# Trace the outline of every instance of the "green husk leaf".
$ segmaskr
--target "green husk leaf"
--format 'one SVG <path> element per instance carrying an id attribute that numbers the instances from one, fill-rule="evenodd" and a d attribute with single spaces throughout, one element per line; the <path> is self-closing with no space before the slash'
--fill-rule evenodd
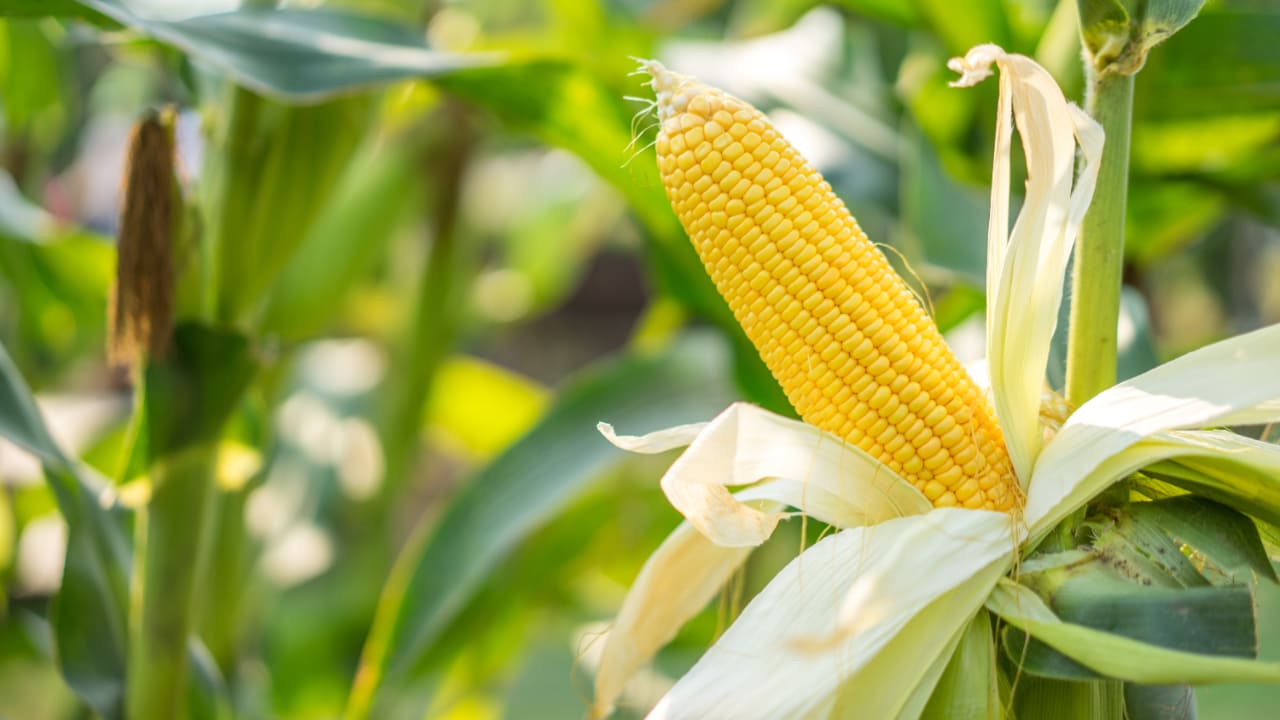
<path id="1" fill-rule="evenodd" d="M 985 605 L 1010 625 L 1023 631 L 1097 674 L 1128 681 L 1150 684 L 1239 682 L 1280 683 L 1280 663 L 1263 662 L 1237 657 L 1203 654 L 1164 647 L 1063 620 L 1029 587 L 1002 578 Z M 1022 654 L 1010 652 L 1015 662 Z M 1213 588 L 1209 592 L 1220 593 L 1225 589 Z"/>
<path id="2" fill-rule="evenodd" d="M 1184 556 L 1208 582 L 1220 586 L 1252 582 L 1251 572 L 1275 582 L 1277 577 L 1264 548 L 1255 525 L 1243 514 L 1213 501 L 1193 496 L 1184 496 L 1155 502 L 1132 504 L 1126 512 L 1133 521 L 1161 531 L 1178 546 Z"/>
<path id="3" fill-rule="evenodd" d="M 1195 696 L 1191 687 L 1185 684 L 1171 685 L 1146 685 L 1127 682 L 1124 686 L 1125 711 L 1127 720 L 1193 720 L 1197 717 Z"/>
<path id="4" fill-rule="evenodd" d="M 1210 587 L 1189 563 L 1177 570 L 1180 577 L 1198 583 L 1189 587 L 1162 568 L 1181 556 L 1175 544 L 1148 527 L 1146 537 L 1130 543 L 1133 527 L 1122 520 L 1115 524 L 1092 522 L 1095 545 L 1086 553 L 1055 554 L 1062 562 L 1040 569 L 1034 566 L 1019 577 L 1024 586 L 1035 589 L 1058 616 L 1069 622 L 1167 648 L 1210 655 L 1256 656 L 1257 642 L 1254 598 L 1251 586 Z M 1035 641 L 1025 649 L 1027 671 L 1055 678 L 1081 680 L 1099 677 L 1097 673 Z M 1006 650 L 1012 658 L 1022 658 L 1025 644 L 1021 631 L 1008 629 Z M 1162 550 L 1164 558 L 1153 550 Z"/>
<path id="5" fill-rule="evenodd" d="M 921 716 L 922 720 L 946 720 L 950 718 L 998 718 L 1001 705 L 997 677 L 995 648 L 989 613 L 981 609 L 963 631 L 959 644 L 943 672 Z"/>

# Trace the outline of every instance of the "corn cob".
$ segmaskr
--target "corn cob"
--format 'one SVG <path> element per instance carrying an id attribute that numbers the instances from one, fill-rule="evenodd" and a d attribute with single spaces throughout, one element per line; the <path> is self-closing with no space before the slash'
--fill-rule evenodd
<path id="1" fill-rule="evenodd" d="M 947 346 L 934 323 L 819 173 L 775 130 L 765 116 L 746 102 L 647 60 L 642 66 L 651 75 L 660 127 L 656 142 L 659 169 L 668 197 L 715 284 L 801 417 L 877 458 L 919 489 L 935 505 L 1011 511 L 1021 504 L 1021 494 L 992 407 Z"/>

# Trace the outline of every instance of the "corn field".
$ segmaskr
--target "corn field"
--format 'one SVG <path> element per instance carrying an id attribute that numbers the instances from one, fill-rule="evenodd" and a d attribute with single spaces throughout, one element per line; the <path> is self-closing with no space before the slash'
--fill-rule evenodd
<path id="1" fill-rule="evenodd" d="M 1274 718 L 1280 692 L 1280 5 L 1262 0 L 456 0 L 0 0 L 0 717 L 26 720 L 643 718 L 972 718 L 986 720 Z"/>

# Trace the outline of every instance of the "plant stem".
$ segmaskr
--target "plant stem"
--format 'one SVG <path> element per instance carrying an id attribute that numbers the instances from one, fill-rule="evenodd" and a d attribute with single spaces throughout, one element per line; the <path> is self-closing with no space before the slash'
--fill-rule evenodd
<path id="1" fill-rule="evenodd" d="M 200 620 L 200 635 L 224 677 L 233 678 L 249 620 L 257 617 L 245 611 L 257 600 L 248 581 L 253 552 L 245 526 L 245 510 L 249 488 L 219 491 L 212 499 L 213 508 L 210 519 L 212 546 L 208 550 L 209 556 L 207 565 L 208 577 L 216 578 L 217 582 L 208 588 L 209 601 Z"/>
<path id="2" fill-rule="evenodd" d="M 152 496 L 147 506 L 138 513 L 136 532 L 138 546 L 134 553 L 140 566 L 135 568 L 130 624 L 131 634 L 128 668 L 127 717 L 131 720 L 162 720 L 186 716 L 188 668 L 188 638 L 192 630 L 197 581 L 200 571 L 205 519 L 213 490 L 214 446 L 199 445 L 151 466 Z"/>
<path id="3" fill-rule="evenodd" d="M 1117 333 L 1124 249 L 1124 232 L 1134 80 L 1132 75 L 1091 71 L 1086 109 L 1104 128 L 1106 139 L 1093 201 L 1085 217 L 1075 255 L 1066 380 L 1067 399 L 1077 406 L 1116 382 Z"/>
<path id="4" fill-rule="evenodd" d="M 430 143 L 424 155 L 433 168 L 433 231 L 424 274 L 420 283 L 408 337 L 393 376 L 394 382 L 389 382 L 384 431 L 387 486 L 381 494 L 387 503 L 397 502 L 398 491 L 412 465 L 413 455 L 422 431 L 422 414 L 428 400 L 436 371 L 452 345 L 460 313 L 459 293 L 464 290 L 467 254 L 457 239 L 457 224 L 463 177 L 469 164 L 474 143 L 466 110 L 461 105 L 449 103 L 440 112 L 441 135 Z"/>

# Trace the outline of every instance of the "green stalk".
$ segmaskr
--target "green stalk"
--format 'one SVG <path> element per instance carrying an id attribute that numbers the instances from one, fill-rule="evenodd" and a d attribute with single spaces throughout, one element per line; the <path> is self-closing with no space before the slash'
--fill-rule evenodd
<path id="1" fill-rule="evenodd" d="M 245 633 L 246 609 L 253 604 L 252 589 L 248 581 L 251 549 L 245 525 L 245 508 L 250 488 L 217 491 L 212 499 L 214 519 L 210 521 L 212 542 L 207 563 L 208 577 L 217 578 L 216 584 L 208 588 L 210 600 L 200 618 L 200 635 L 224 677 L 230 678 L 234 675 Z"/>
<path id="2" fill-rule="evenodd" d="M 1093 201 L 1084 219 L 1080 239 L 1076 246 L 1066 376 L 1067 399 L 1077 406 L 1116 382 L 1117 333 L 1124 249 L 1124 229 L 1134 82 L 1134 75 L 1115 72 L 1100 72 L 1091 69 L 1086 107 L 1090 115 L 1102 125 L 1106 139 Z"/>
<path id="3" fill-rule="evenodd" d="M 1084 218 L 1075 251 L 1068 341 L 1065 391 L 1068 401 L 1078 406 L 1115 383 L 1117 371 L 1117 337 L 1124 253 L 1124 233 L 1133 106 L 1134 76 L 1109 67 L 1090 53 L 1086 53 L 1085 68 L 1088 77 L 1086 111 L 1101 125 L 1106 135 L 1094 197 Z M 1113 679 L 1082 683 L 1042 680 L 1034 684 L 1032 695 L 1046 695 L 1035 704 L 1053 714 L 1055 708 L 1072 708 L 1064 717 L 1090 717 L 1102 720 L 1121 720 L 1125 717 L 1123 684 Z M 1068 542 L 1086 514 L 1083 509 L 1064 522 L 1058 532 Z M 1119 483 L 1108 492 L 1122 501 L 1127 495 L 1127 488 Z M 1088 37 L 1093 28 L 1083 28 L 1086 48 L 1091 47 Z"/>
<path id="4" fill-rule="evenodd" d="M 461 105 L 449 103 L 439 115 L 439 136 L 428 145 L 425 158 L 434 168 L 434 177 L 429 186 L 433 196 L 432 238 L 407 340 L 394 376 L 397 382 L 387 384 L 391 394 L 387 399 L 384 430 L 387 487 L 382 494 L 387 502 L 395 502 L 399 495 L 396 491 L 409 468 L 422 426 L 422 416 L 436 371 L 453 343 L 459 316 L 459 294 L 464 287 L 466 257 L 457 237 L 457 222 L 463 176 L 470 159 L 473 142 L 468 129 L 469 119 Z"/>
<path id="5" fill-rule="evenodd" d="M 207 515 L 213 488 L 214 446 L 202 444 L 160 461 L 151 467 L 152 495 L 148 505 L 138 512 L 136 531 L 137 544 L 130 621 L 131 634 L 128 669 L 127 717 L 131 720 L 164 720 L 185 716 L 189 668 L 188 647 L 200 571 Z"/>

